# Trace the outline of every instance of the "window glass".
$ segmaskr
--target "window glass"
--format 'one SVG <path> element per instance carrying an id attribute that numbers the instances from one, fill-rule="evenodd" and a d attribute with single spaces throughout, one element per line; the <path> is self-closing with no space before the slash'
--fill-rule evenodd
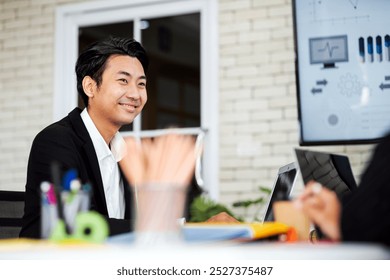
<path id="1" fill-rule="evenodd" d="M 197 13 L 174 16 L 149 19 L 143 19 L 143 27 L 141 35 L 143 44 L 147 51 L 150 58 L 150 67 L 147 74 L 148 78 L 148 101 L 142 113 L 142 130 L 158 129 L 170 127 L 200 127 L 201 123 L 200 116 L 200 13 Z"/>

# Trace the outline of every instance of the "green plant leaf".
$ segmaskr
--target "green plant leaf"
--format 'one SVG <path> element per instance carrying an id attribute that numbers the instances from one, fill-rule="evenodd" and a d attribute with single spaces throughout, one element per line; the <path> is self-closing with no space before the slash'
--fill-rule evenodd
<path id="1" fill-rule="evenodd" d="M 216 202 L 204 196 L 200 196 L 196 198 L 195 198 L 190 207 L 190 213 L 191 215 L 190 222 L 203 222 L 207 220 L 213 216 L 222 212 L 225 212 L 236 219 L 239 220 L 227 207 L 222 204 Z"/>

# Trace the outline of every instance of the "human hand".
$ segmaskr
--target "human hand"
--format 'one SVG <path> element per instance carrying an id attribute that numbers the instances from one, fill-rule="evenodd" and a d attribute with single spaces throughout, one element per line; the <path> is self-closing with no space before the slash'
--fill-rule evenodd
<path id="1" fill-rule="evenodd" d="M 327 236 L 333 240 L 341 240 L 340 223 L 341 206 L 335 193 L 326 188 L 322 187 L 319 183 L 312 181 L 306 185 L 303 193 L 299 196 L 295 202 L 296 207 L 301 208 L 306 215 L 317 225 L 321 228 L 321 229 Z"/>

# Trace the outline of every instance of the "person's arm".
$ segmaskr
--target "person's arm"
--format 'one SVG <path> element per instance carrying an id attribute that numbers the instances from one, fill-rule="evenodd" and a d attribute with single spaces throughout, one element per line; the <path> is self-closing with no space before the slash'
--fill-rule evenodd
<path id="1" fill-rule="evenodd" d="M 122 219 L 106 218 L 107 223 L 108 221 L 109 229 L 109 235 L 111 236 L 126 233 L 130 232 L 134 229 L 133 228 L 134 221 L 126 219 Z"/>
<path id="2" fill-rule="evenodd" d="M 37 135 L 33 142 L 30 153 L 27 171 L 27 178 L 25 194 L 25 208 L 23 220 L 23 226 L 19 237 L 34 238 L 40 238 L 40 216 L 40 205 L 41 201 L 40 194 L 40 184 L 44 181 L 52 182 L 51 169 L 51 163 L 56 160 L 65 170 L 71 167 L 75 168 L 78 166 L 76 153 L 73 141 L 70 136 L 64 133 L 63 129 L 46 129 Z"/>
<path id="3" fill-rule="evenodd" d="M 390 137 L 386 137 L 384 141 L 378 145 L 369 164 L 362 177 L 358 188 L 350 195 L 346 201 L 343 201 L 343 209 L 341 219 L 341 228 L 343 236 L 343 240 L 348 241 L 358 241 L 382 243 L 390 246 L 390 205 L 389 201 L 390 197 Z"/>
<path id="4" fill-rule="evenodd" d="M 341 210 L 341 206 L 338 200 L 336 193 L 323 187 L 319 183 L 311 182 L 306 185 L 303 193 L 301 194 L 296 202 L 297 207 L 301 208 L 306 215 L 317 225 L 320 227 L 324 234 L 331 239 L 336 241 L 341 239 L 340 220 Z"/>

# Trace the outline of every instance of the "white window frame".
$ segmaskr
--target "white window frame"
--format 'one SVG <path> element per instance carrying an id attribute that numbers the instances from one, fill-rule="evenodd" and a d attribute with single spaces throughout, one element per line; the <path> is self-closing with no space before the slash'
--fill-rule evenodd
<path id="1" fill-rule="evenodd" d="M 204 188 L 212 199 L 218 200 L 219 196 L 218 187 L 219 183 L 218 114 L 219 116 L 218 94 L 218 0 L 121 0 L 117 1 L 97 1 L 61 6 L 56 9 L 54 86 L 53 107 L 53 117 L 55 121 L 67 115 L 73 108 L 77 107 L 78 97 L 76 86 L 76 77 L 74 69 L 78 54 L 78 29 L 82 27 L 134 20 L 134 39 L 142 41 L 139 25 L 141 19 L 180 15 L 181 14 L 199 12 L 201 17 L 201 128 L 183 129 L 184 134 L 197 134 L 201 131 L 205 131 L 202 175 L 204 182 Z M 140 118 L 136 117 L 133 124 L 134 133 L 144 136 L 162 133 L 160 131 L 142 131 Z"/>

